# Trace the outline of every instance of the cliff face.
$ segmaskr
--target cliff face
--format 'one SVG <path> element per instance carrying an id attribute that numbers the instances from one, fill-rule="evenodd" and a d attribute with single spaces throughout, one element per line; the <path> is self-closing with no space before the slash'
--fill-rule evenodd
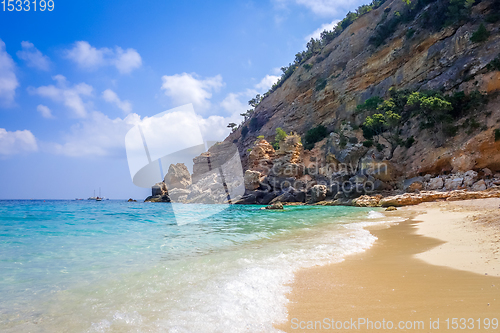
<path id="1" fill-rule="evenodd" d="M 393 0 L 358 18 L 320 52 L 298 66 L 290 77 L 256 107 L 253 116 L 255 126 L 242 138 L 241 128 L 228 136 L 226 142 L 237 143 L 245 170 L 251 168 L 248 161 L 249 150 L 253 148 L 257 136 L 263 135 L 268 142 L 273 141 L 278 127 L 302 136 L 312 128 L 322 125 L 335 134 L 310 151 L 306 150 L 302 157 L 307 162 L 311 155 L 315 159 L 340 159 L 346 154 L 345 149 L 358 150 L 357 161 L 375 155 L 381 160 L 391 157 L 390 149 L 360 148 L 359 142 L 366 140 L 360 127 L 367 116 L 356 112 L 356 107 L 372 96 L 387 97 L 390 89 L 418 91 L 439 90 L 445 95 L 461 91 L 468 95 L 477 90 L 488 95 L 488 102 L 475 111 L 474 115 L 466 115 L 454 121 L 458 132 L 453 136 L 436 138 L 435 130 L 422 128 L 418 121 L 411 118 L 402 125 L 400 135 L 403 140 L 413 137 L 415 141 L 411 146 L 399 145 L 390 160 L 406 178 L 429 174 L 436 175 L 446 172 L 463 172 L 473 169 L 489 168 L 494 171 L 500 171 L 500 140 L 495 141 L 494 129 L 500 128 L 500 99 L 496 92 L 500 91 L 500 72 L 487 66 L 500 54 L 500 34 L 499 23 L 487 23 L 484 18 L 496 11 L 497 3 L 490 1 L 477 2 L 470 10 L 467 20 L 439 29 L 428 29 L 417 24 L 432 7 L 428 6 L 422 9 L 411 22 L 400 23 L 392 34 L 377 48 L 370 41 L 381 24 L 404 11 L 406 4 L 400 0 Z M 483 22 L 490 34 L 486 41 L 472 42 L 471 36 Z M 340 134 L 354 139 L 346 145 L 339 145 L 335 135 Z M 472 119 L 476 125 L 468 128 L 464 123 Z"/>

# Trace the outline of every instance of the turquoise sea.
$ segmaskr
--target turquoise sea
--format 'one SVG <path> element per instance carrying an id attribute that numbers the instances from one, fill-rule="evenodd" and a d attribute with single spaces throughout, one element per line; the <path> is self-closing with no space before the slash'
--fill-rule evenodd
<path id="1" fill-rule="evenodd" d="M 382 213 L 368 208 L 297 206 L 287 206 L 284 211 L 261 211 L 259 206 L 232 206 L 132 203 L 121 201 L 0 201 L 0 332 L 274 332 L 273 324 L 286 319 L 287 294 L 296 269 L 341 261 L 345 255 L 366 250 L 376 239 L 362 227 L 370 224 L 388 222 Z M 178 225 L 175 215 L 196 222 Z M 214 215 L 199 221 L 197 215 L 212 211 Z"/>

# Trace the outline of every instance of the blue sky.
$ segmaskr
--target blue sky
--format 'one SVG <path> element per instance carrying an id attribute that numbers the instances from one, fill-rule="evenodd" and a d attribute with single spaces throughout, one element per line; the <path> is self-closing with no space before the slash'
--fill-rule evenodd
<path id="1" fill-rule="evenodd" d="M 142 1 L 110 0 L 106 1 L 54 0 L 54 11 L 3 12 L 0 4 L 0 199 L 62 199 L 85 198 L 101 187 L 103 196 L 117 199 L 145 197 L 151 191 L 133 186 L 127 163 L 124 141 L 126 132 L 141 120 L 180 105 L 191 103 L 202 120 L 201 132 L 208 140 L 221 140 L 228 134 L 227 123 L 241 121 L 240 113 L 248 109 L 247 101 L 258 93 L 264 93 L 276 79 L 280 67 L 292 62 L 296 53 L 303 50 L 307 40 L 364 2 L 341 0 L 195 1 Z"/>

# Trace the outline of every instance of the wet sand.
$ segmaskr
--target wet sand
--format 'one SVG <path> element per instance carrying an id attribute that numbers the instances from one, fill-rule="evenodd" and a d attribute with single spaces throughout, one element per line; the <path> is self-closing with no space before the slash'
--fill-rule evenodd
<path id="1" fill-rule="evenodd" d="M 387 332 L 396 330 L 404 332 L 418 331 L 423 332 L 435 332 L 463 330 L 471 332 L 500 332 L 500 324 L 492 325 L 495 318 L 500 321 L 500 278 L 492 275 L 500 270 L 497 253 L 492 253 L 498 247 L 500 199 L 488 199 L 469 202 L 452 202 L 432 203 L 401 209 L 391 214 L 408 215 L 409 220 L 390 227 L 375 227 L 369 229 L 378 239 L 372 248 L 363 253 L 347 257 L 345 261 L 341 263 L 301 270 L 296 275 L 289 298 L 289 321 L 275 326 L 279 329 L 288 332 L 329 332 L 337 325 L 336 331 Z M 359 318 L 373 323 L 362 324 Z M 351 328 L 351 319 L 355 326 Z M 453 318 L 457 318 L 456 325 Z"/>

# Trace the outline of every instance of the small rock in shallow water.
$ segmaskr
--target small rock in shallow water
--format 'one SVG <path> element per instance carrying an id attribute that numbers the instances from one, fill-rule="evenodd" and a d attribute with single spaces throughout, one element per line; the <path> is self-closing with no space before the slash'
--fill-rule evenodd
<path id="1" fill-rule="evenodd" d="M 395 211 L 398 209 L 396 207 L 392 206 L 388 207 L 385 211 Z"/>
<path id="2" fill-rule="evenodd" d="M 284 208 L 283 209 L 283 204 L 280 202 L 276 202 L 272 204 L 265 207 L 264 209 L 275 210 L 283 210 Z"/>

